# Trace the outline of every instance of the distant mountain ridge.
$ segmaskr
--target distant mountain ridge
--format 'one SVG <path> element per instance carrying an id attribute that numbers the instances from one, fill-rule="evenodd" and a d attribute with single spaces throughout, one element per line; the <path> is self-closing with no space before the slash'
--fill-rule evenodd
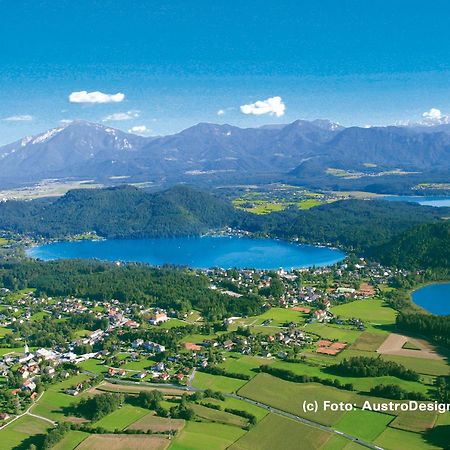
<path id="1" fill-rule="evenodd" d="M 263 177 L 305 179 L 330 176 L 329 169 L 368 173 L 397 170 L 426 173 L 436 171 L 444 175 L 450 171 L 450 127 L 398 126 L 365 128 L 355 127 L 346 128 L 326 120 L 298 120 L 286 125 L 270 125 L 257 128 L 240 128 L 235 126 L 201 123 L 173 135 L 158 137 L 142 137 L 95 123 L 77 121 L 19 141 L 0 147 L 0 185 L 11 183 L 24 184 L 51 178 L 66 179 L 92 179 L 109 185 L 118 176 L 130 181 L 147 181 L 175 183 L 182 181 L 194 184 L 208 180 L 234 180 Z"/>

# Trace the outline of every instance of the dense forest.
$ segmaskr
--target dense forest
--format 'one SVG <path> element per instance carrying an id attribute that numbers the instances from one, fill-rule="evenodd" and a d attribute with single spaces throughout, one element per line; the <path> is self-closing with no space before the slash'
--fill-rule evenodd
<path id="1" fill-rule="evenodd" d="M 232 225 L 239 214 L 227 200 L 189 187 L 179 186 L 164 191 L 149 193 L 131 186 L 113 188 L 70 191 L 64 196 L 54 201 L 45 200 L 23 201 L 11 201 L 0 203 L 0 229 L 49 238 L 59 238 L 71 235 L 94 231 L 101 236 L 111 238 L 131 237 L 131 238 L 198 234 L 227 225 Z"/>
<path id="2" fill-rule="evenodd" d="M 388 242 L 379 246 L 370 249 L 369 254 L 376 259 L 386 265 L 414 269 L 437 268 L 450 268 L 450 220 L 434 223 L 421 225 L 412 228 L 396 236 Z"/>
<path id="3" fill-rule="evenodd" d="M 371 246 L 379 245 L 388 241 L 397 234 L 417 225 L 435 221 L 449 213 L 446 208 L 440 208 L 425 207 L 415 204 L 398 202 L 355 200 L 343 200 L 301 211 L 296 208 L 292 208 L 285 211 L 264 216 L 249 215 L 245 216 L 242 226 L 245 229 L 256 232 L 265 232 L 281 238 L 297 238 L 303 242 L 322 242 L 353 249 L 360 252 L 366 252 Z"/>
<path id="4" fill-rule="evenodd" d="M 381 201 L 347 200 L 322 205 L 304 211 L 294 207 L 281 212 L 264 215 L 257 215 L 236 210 L 230 202 L 224 198 L 186 186 L 178 186 L 164 191 L 149 193 L 130 186 L 90 190 L 75 190 L 56 200 L 14 201 L 0 203 L 0 229 L 27 234 L 37 237 L 59 238 L 91 231 L 108 238 L 137 238 L 144 237 L 193 235 L 228 226 L 239 228 L 261 235 L 269 235 L 288 239 L 297 238 L 300 242 L 317 243 L 328 243 L 361 252 L 390 241 L 394 236 L 415 226 L 436 221 L 450 214 L 447 208 L 424 207 L 416 204 Z"/>
<path id="5" fill-rule="evenodd" d="M 396 322 L 398 329 L 404 332 L 421 335 L 426 337 L 437 344 L 450 348 L 450 316 L 439 316 L 424 314 L 417 312 L 406 311 L 400 313 L 397 317 Z"/>
<path id="6" fill-rule="evenodd" d="M 143 264 L 129 264 L 118 266 L 113 264 L 86 260 L 61 260 L 48 262 L 30 261 L 4 263 L 0 264 L 0 284 L 10 289 L 35 288 L 38 295 L 58 296 L 71 295 L 97 300 L 107 300 L 113 298 L 120 301 L 148 305 L 154 305 L 179 312 L 184 312 L 194 309 L 200 310 L 206 319 L 215 320 L 235 315 L 248 315 L 259 314 L 262 310 L 262 298 L 257 295 L 245 296 L 238 298 L 229 296 L 209 288 L 209 279 L 205 276 L 185 269 L 168 267 L 160 269 L 150 267 Z"/>

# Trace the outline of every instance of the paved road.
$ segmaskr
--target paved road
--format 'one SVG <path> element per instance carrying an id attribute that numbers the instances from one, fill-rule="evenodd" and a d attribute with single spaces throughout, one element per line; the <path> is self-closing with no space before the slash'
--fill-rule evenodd
<path id="1" fill-rule="evenodd" d="M 311 420 L 305 419 L 295 415 L 263 403 L 235 394 L 223 393 L 224 396 L 244 401 L 267 410 L 268 411 L 291 419 L 309 426 L 342 436 L 362 446 L 375 450 L 383 450 L 382 448 L 371 443 L 360 439 L 347 433 L 341 432 L 332 428 Z M 205 391 L 206 389 L 189 386 L 181 386 L 173 384 L 167 384 L 129 381 L 106 378 L 104 379 L 114 384 L 142 385 L 143 386 L 171 388 L 188 391 Z"/>

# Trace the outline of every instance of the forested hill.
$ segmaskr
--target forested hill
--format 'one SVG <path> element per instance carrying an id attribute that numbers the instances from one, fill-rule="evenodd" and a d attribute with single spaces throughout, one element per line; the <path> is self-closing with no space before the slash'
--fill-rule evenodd
<path id="1" fill-rule="evenodd" d="M 53 238 L 93 231 L 102 236 L 112 238 L 187 235 L 199 234 L 208 230 L 225 226 L 234 222 L 238 213 L 228 201 L 205 192 L 186 186 L 179 186 L 156 193 L 148 193 L 130 186 L 116 188 L 81 190 L 74 190 L 55 201 L 11 201 L 0 204 L 0 229 Z"/>
<path id="2" fill-rule="evenodd" d="M 101 236 L 109 238 L 130 238 L 193 235 L 227 226 L 236 227 L 263 235 L 269 235 L 287 239 L 298 238 L 300 242 L 314 243 L 321 242 L 363 252 L 374 246 L 389 242 L 394 236 L 415 226 L 436 221 L 449 214 L 448 208 L 432 208 L 410 203 L 379 201 L 345 200 L 319 206 L 304 211 L 294 208 L 282 212 L 265 215 L 257 215 L 236 210 L 228 200 L 187 186 L 178 186 L 161 192 L 151 193 L 127 186 L 118 188 L 75 190 L 56 200 L 0 203 L 0 229 L 50 238 L 58 238 L 90 231 L 94 231 Z"/>
<path id="3" fill-rule="evenodd" d="M 303 211 L 292 209 L 268 215 L 262 220 L 257 216 L 246 216 L 243 228 L 257 232 L 268 232 L 273 235 L 282 238 L 297 238 L 304 242 L 321 242 L 354 249 L 360 252 L 364 252 L 372 246 L 380 245 L 391 240 L 394 236 L 415 226 L 436 221 L 449 214 L 448 208 L 442 208 L 424 207 L 417 204 L 400 202 L 356 200 L 344 200 L 316 207 Z"/>
<path id="4" fill-rule="evenodd" d="M 426 224 L 412 228 L 396 236 L 388 242 L 382 245 L 372 248 L 368 253 L 373 257 L 386 265 L 409 268 L 450 268 L 450 221 L 447 220 L 436 223 Z"/>

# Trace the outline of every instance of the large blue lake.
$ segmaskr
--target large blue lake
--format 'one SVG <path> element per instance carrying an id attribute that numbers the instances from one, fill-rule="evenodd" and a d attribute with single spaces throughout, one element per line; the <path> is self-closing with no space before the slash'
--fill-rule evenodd
<path id="1" fill-rule="evenodd" d="M 346 255 L 339 250 L 328 248 L 308 245 L 304 245 L 269 239 L 255 239 L 240 237 L 180 237 L 178 238 L 158 238 L 152 239 L 58 242 L 34 247 L 28 250 L 28 255 L 45 260 L 68 258 L 96 259 L 114 261 L 127 261 L 144 262 L 153 265 L 173 264 L 201 268 L 219 267 L 224 268 L 243 268 L 274 269 L 281 268 L 288 269 L 315 266 L 331 265 L 343 259 Z"/>
<path id="2" fill-rule="evenodd" d="M 450 207 L 450 197 L 438 196 L 385 196 L 379 198 L 388 201 L 396 201 L 411 202 L 418 203 L 422 205 L 438 207 Z"/>
<path id="3" fill-rule="evenodd" d="M 450 315 L 450 283 L 435 284 L 432 284 L 419 289 L 413 292 L 412 298 L 415 303 L 431 313 L 439 315 Z"/>

